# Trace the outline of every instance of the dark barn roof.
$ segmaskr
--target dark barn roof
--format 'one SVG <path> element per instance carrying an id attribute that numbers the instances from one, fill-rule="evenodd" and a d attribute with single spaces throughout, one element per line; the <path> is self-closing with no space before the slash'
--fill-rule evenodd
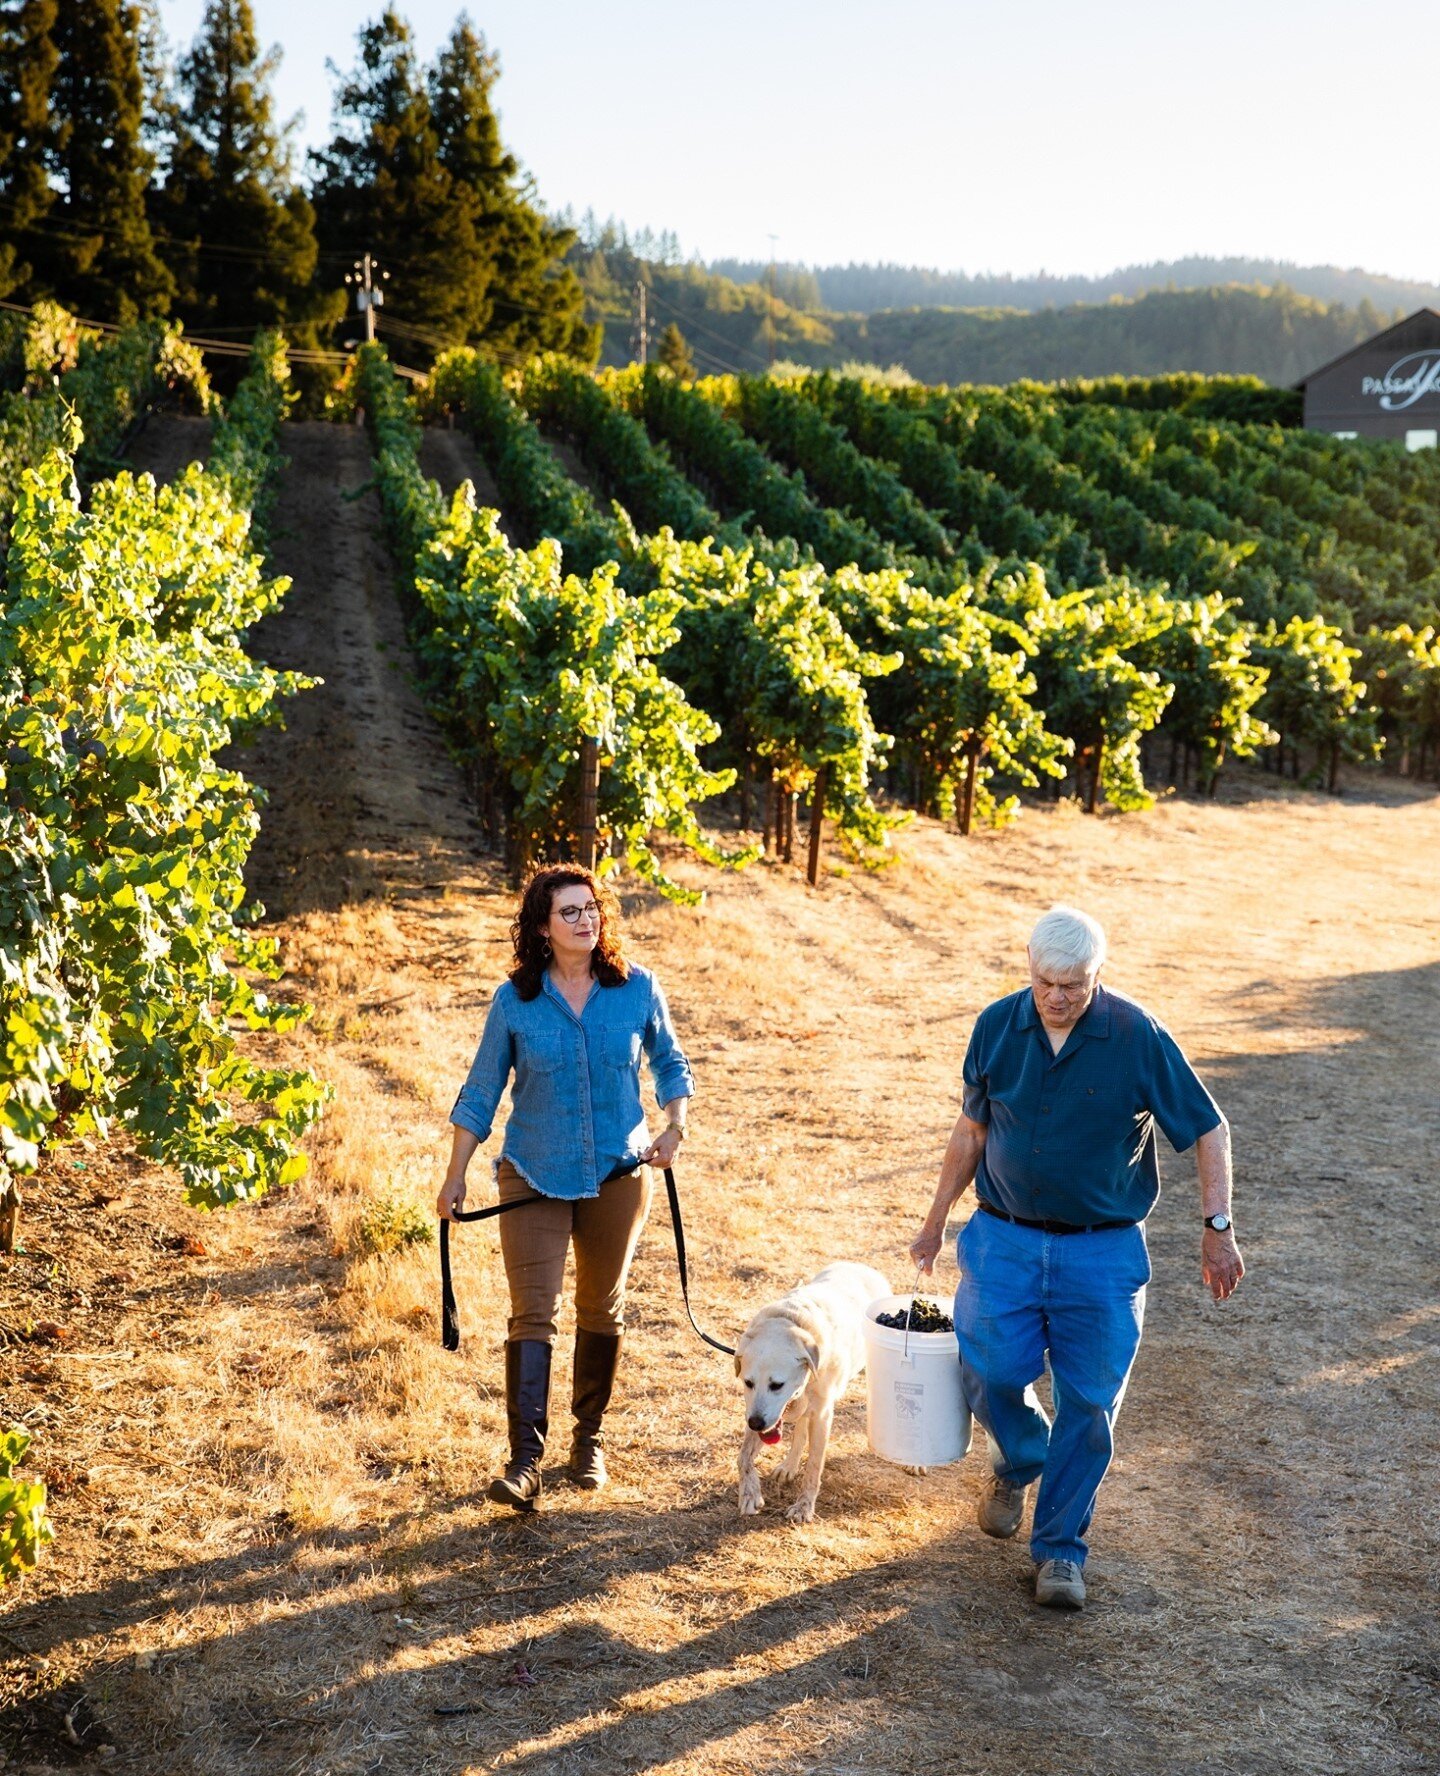
<path id="1" fill-rule="evenodd" d="M 1295 385 L 1304 396 L 1304 427 L 1337 435 L 1403 440 L 1411 449 L 1434 443 L 1440 432 L 1440 311 L 1424 307 L 1319 367 Z"/>
<path id="2" fill-rule="evenodd" d="M 1440 348 L 1440 312 L 1428 307 L 1421 309 L 1370 338 L 1352 347 L 1313 371 L 1292 386 L 1303 391 L 1308 383 L 1358 355 L 1384 349 L 1409 349 L 1419 350 Z"/>

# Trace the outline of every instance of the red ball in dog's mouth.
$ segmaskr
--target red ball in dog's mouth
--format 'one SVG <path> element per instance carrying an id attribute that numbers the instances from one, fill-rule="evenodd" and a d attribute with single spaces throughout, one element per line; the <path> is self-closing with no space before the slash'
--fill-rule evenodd
<path id="1" fill-rule="evenodd" d="M 761 1441 L 767 1445 L 774 1445 L 780 1443 L 782 1436 L 781 1425 L 778 1423 L 769 1430 L 758 1433 Z"/>

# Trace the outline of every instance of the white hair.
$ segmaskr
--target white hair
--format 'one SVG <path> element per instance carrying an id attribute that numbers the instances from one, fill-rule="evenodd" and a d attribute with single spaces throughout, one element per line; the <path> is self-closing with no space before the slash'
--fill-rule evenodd
<path id="1" fill-rule="evenodd" d="M 1030 958 L 1034 966 L 1041 971 L 1084 969 L 1088 976 L 1097 972 L 1105 959 L 1107 947 L 1104 930 L 1093 917 L 1069 906 L 1057 905 L 1050 908 L 1035 925 L 1029 941 Z"/>

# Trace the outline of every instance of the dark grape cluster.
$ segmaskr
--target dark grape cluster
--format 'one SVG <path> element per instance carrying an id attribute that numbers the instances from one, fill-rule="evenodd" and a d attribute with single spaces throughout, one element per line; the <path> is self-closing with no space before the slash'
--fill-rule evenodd
<path id="1" fill-rule="evenodd" d="M 954 1330 L 953 1319 L 941 1310 L 937 1303 L 926 1298 L 915 1297 L 908 1322 L 910 1332 L 925 1333 L 948 1333 Z M 907 1327 L 907 1317 L 903 1309 L 890 1313 L 880 1313 L 875 1316 L 876 1323 L 894 1329 L 903 1331 Z"/>

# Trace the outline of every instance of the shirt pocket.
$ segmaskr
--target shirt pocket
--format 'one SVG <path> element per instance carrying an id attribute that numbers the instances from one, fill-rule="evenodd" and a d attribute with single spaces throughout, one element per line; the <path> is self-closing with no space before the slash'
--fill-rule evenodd
<path id="1" fill-rule="evenodd" d="M 1123 1142 L 1132 1132 L 1136 1121 L 1133 1094 L 1122 1081 L 1081 1084 L 1064 1108 L 1076 1131 L 1087 1139 L 1110 1143 Z"/>
<path id="2" fill-rule="evenodd" d="M 641 1037 L 639 1032 L 626 1029 L 609 1029 L 602 1032 L 601 1051 L 603 1060 L 609 1066 L 619 1069 L 632 1071 L 638 1069 L 641 1052 Z"/>
<path id="3" fill-rule="evenodd" d="M 560 1032 L 543 1030 L 533 1031 L 520 1030 L 516 1036 L 519 1067 L 533 1072 L 549 1074 L 560 1070 L 566 1063 L 565 1045 Z"/>

